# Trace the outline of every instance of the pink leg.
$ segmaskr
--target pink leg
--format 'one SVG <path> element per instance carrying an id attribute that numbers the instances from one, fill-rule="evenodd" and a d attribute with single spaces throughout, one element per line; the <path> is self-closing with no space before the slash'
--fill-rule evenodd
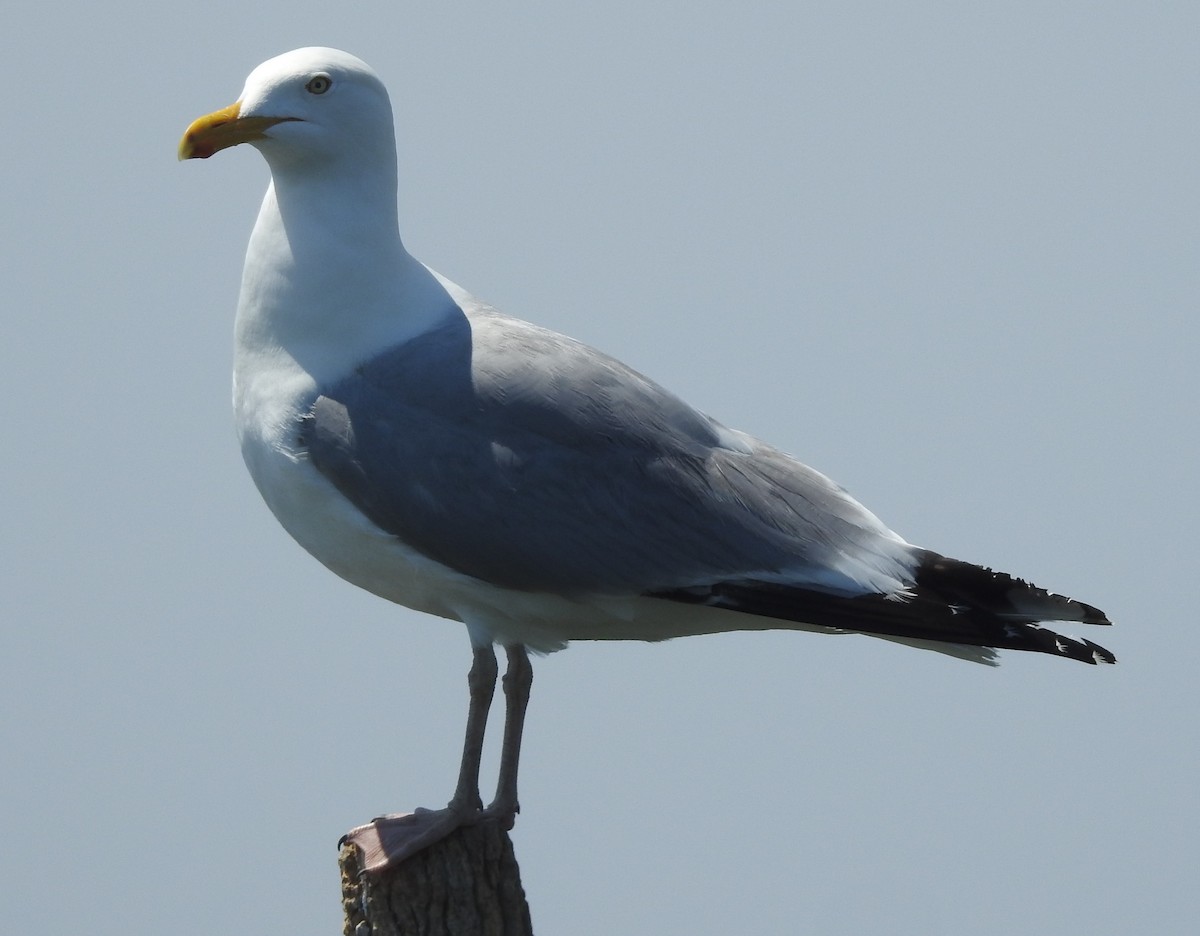
<path id="1" fill-rule="evenodd" d="M 495 798 L 484 812 L 484 816 L 502 822 L 507 830 L 511 828 L 519 811 L 517 792 L 518 767 L 524 720 L 532 682 L 532 668 L 525 648 L 520 645 L 511 645 L 506 648 L 508 668 L 502 682 L 507 704 L 498 783 Z"/>
<path id="2" fill-rule="evenodd" d="M 462 759 L 455 793 L 446 808 L 438 810 L 419 809 L 413 813 L 382 816 L 347 833 L 339 844 L 354 843 L 363 851 L 363 868 L 371 872 L 401 861 L 445 837 L 461 826 L 478 820 L 482 814 L 478 786 L 480 764 L 487 719 L 497 676 L 497 661 L 491 644 L 473 648 L 473 664 L 468 677 L 470 700 Z M 515 757 L 513 758 L 513 795 L 515 804 Z M 506 724 L 505 747 L 507 752 L 508 730 Z"/>

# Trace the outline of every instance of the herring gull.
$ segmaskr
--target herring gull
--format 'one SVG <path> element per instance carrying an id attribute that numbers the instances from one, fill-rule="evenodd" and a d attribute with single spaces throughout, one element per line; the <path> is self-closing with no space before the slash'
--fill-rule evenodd
<path id="1" fill-rule="evenodd" d="M 252 71 L 236 103 L 193 122 L 180 143 L 179 158 L 203 158 L 248 141 L 266 158 L 272 177 L 248 245 L 235 326 L 234 409 L 243 456 L 257 487 L 279 521 L 306 550 L 343 578 L 392 602 L 466 624 L 473 650 L 467 730 L 457 786 L 447 808 L 383 817 L 350 833 L 373 870 L 410 855 L 465 823 L 490 818 L 511 825 L 516 812 L 518 754 L 531 677 L 527 650 L 550 653 L 577 639 L 660 640 L 684 635 L 773 628 L 867 634 L 992 664 L 998 649 L 1036 651 L 1090 663 L 1115 661 L 1113 654 L 1089 640 L 1060 635 L 1042 622 L 1109 624 L 1101 610 L 999 573 L 911 545 L 829 479 L 758 439 L 728 428 L 623 364 L 575 340 L 500 313 L 417 261 L 405 250 L 398 228 L 396 151 L 389 94 L 373 70 L 347 52 L 308 47 L 273 58 Z M 508 652 L 507 705 L 497 794 L 485 810 L 478 792 L 480 750 L 498 670 L 493 644 Z"/>

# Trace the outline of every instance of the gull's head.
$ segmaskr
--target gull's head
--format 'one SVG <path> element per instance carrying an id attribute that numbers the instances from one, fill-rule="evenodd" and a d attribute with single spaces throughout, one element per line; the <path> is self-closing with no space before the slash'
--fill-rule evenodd
<path id="1" fill-rule="evenodd" d="M 374 71 L 357 57 L 335 49 L 315 47 L 288 52 L 259 65 L 249 76 L 236 103 L 198 119 L 187 128 L 179 147 L 179 159 L 206 158 L 223 149 L 242 143 L 251 143 L 263 153 L 272 167 L 313 163 L 325 165 L 345 157 L 356 158 L 395 153 L 391 108 L 386 90 Z"/>

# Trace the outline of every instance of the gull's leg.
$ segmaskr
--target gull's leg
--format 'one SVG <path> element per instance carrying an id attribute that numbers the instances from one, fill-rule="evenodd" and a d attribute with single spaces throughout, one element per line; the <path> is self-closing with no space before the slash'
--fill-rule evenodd
<path id="1" fill-rule="evenodd" d="M 483 808 L 479 790 L 479 773 L 487 720 L 494 693 L 498 670 L 495 653 L 491 644 L 473 647 L 473 664 L 468 675 L 469 697 L 470 698 L 463 752 L 456 789 L 447 809 L 457 812 L 474 812 Z"/>
<path id="2" fill-rule="evenodd" d="M 468 678 L 470 697 L 462 760 L 455 792 L 446 808 L 438 810 L 419 809 L 413 813 L 382 816 L 347 833 L 338 845 L 353 842 L 363 851 L 364 870 L 374 871 L 399 862 L 440 840 L 462 826 L 479 819 L 481 804 L 478 782 L 482 749 L 488 714 L 494 691 L 498 669 L 494 651 L 490 643 L 473 647 L 473 662 Z"/>
<path id="3" fill-rule="evenodd" d="M 524 720 L 532 682 L 532 668 L 525 647 L 519 644 L 506 646 L 508 667 L 502 683 L 507 702 L 498 784 L 495 798 L 483 813 L 485 817 L 501 821 L 506 829 L 511 828 L 519 808 L 517 793 L 518 767 Z"/>

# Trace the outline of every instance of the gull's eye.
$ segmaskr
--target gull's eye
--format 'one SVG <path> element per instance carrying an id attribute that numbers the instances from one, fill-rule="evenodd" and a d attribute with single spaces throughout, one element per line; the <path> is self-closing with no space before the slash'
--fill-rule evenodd
<path id="1" fill-rule="evenodd" d="M 311 93 L 319 95 L 324 93 L 332 86 L 332 81 L 329 76 L 322 74 L 318 74 L 311 78 L 305 86 L 306 90 Z"/>

